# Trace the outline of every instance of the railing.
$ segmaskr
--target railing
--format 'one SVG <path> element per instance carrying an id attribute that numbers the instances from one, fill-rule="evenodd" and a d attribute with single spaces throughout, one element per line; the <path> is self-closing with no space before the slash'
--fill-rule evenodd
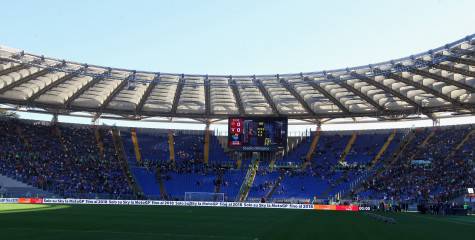
<path id="1" fill-rule="evenodd" d="M 281 172 L 277 180 L 273 185 L 269 191 L 264 197 L 266 200 L 267 202 L 267 200 L 272 198 L 272 196 L 277 189 L 280 185 L 283 180 L 283 179 L 285 176 L 285 172 Z"/>
<path id="2" fill-rule="evenodd" d="M 61 131 L 57 125 L 53 128 L 54 133 L 58 139 L 65 153 L 68 153 L 69 151 L 68 147 L 67 147 L 65 142 L 62 136 L 62 135 Z"/>
<path id="3" fill-rule="evenodd" d="M 173 131 L 169 130 L 168 135 L 169 154 L 170 162 L 175 163 L 175 157 L 174 142 L 174 138 Z"/>
<path id="4" fill-rule="evenodd" d="M 472 135 L 475 135 L 475 129 L 472 130 L 466 134 L 464 138 L 460 141 L 454 149 L 447 155 L 446 160 L 450 158 L 455 155 L 456 152 L 461 148 L 462 148 L 465 143 L 469 140 Z"/>
<path id="5" fill-rule="evenodd" d="M 362 182 L 372 176 L 376 176 L 378 174 L 386 168 L 392 165 L 399 157 L 406 147 L 412 140 L 414 137 L 413 129 L 407 128 L 403 135 L 402 140 L 395 152 L 385 162 L 386 165 L 380 164 L 371 165 L 371 167 L 360 176 L 350 183 L 350 187 L 348 191 L 342 192 L 341 191 L 340 196 L 346 196 L 349 190 L 354 190 L 358 191 L 361 186 Z M 394 130 L 394 134 L 396 134 L 396 130 Z"/>
<path id="6" fill-rule="evenodd" d="M 357 132 L 353 132 L 353 133 L 346 146 L 339 160 L 340 163 L 346 162 L 346 157 L 349 152 L 351 149 L 357 138 Z"/>
<path id="7" fill-rule="evenodd" d="M 396 133 L 396 132 L 395 128 L 388 137 L 384 144 L 377 154 L 372 160 L 371 163 L 371 167 L 375 165 L 381 157 L 386 151 L 389 146 L 395 137 Z"/>
<path id="8" fill-rule="evenodd" d="M 256 155 L 258 154 L 255 154 L 252 161 L 251 165 L 248 169 L 246 176 L 242 184 L 238 195 L 236 201 L 241 202 L 247 201 L 246 200 L 248 195 L 251 187 L 254 181 L 259 165 L 259 160 L 257 156 Z"/>
<path id="9" fill-rule="evenodd" d="M 24 136 L 23 131 L 20 126 L 21 125 L 17 125 L 16 127 L 16 131 L 18 136 L 21 140 L 24 145 L 25 145 L 27 149 L 31 149 L 31 145 L 29 140 Z"/>
<path id="10" fill-rule="evenodd" d="M 96 126 L 94 126 L 94 132 L 97 145 L 99 150 L 100 156 L 102 158 L 104 158 L 105 155 L 104 144 L 102 140 L 102 136 L 101 135 L 98 127 Z"/>
<path id="11" fill-rule="evenodd" d="M 207 125 L 204 134 L 204 147 L 203 151 L 204 151 L 203 155 L 204 159 L 203 160 L 205 164 L 208 164 L 209 160 L 210 140 L 210 136 L 209 125 Z"/>
<path id="12" fill-rule="evenodd" d="M 156 180 L 158 181 L 159 185 L 160 195 L 160 199 L 164 200 L 168 200 L 168 196 L 162 174 L 161 173 L 161 169 L 159 164 L 156 169 Z"/>
<path id="13" fill-rule="evenodd" d="M 321 134 L 321 130 L 319 129 L 317 129 L 313 138 L 309 149 L 306 155 L 305 162 L 303 166 L 305 168 L 310 162 L 312 158 L 314 153 L 317 148 L 319 140 Z"/>
<path id="14" fill-rule="evenodd" d="M 120 164 L 127 181 L 134 194 L 138 199 L 142 195 L 142 191 L 140 189 L 138 185 L 135 181 L 130 171 L 129 167 L 127 163 L 125 152 L 119 130 L 116 128 L 112 128 L 112 136 L 115 149 Z"/>
<path id="15" fill-rule="evenodd" d="M 134 148 L 135 156 L 136 156 L 136 160 L 139 165 L 142 165 L 142 159 L 139 144 L 136 130 L 135 128 L 131 128 L 131 137 Z"/>

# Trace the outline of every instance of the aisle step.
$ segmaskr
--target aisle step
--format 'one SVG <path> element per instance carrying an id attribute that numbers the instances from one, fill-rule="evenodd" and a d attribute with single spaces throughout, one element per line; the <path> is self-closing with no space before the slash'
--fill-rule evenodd
<path id="1" fill-rule="evenodd" d="M 377 165 L 376 164 L 386 151 L 389 146 L 392 142 L 396 135 L 396 129 L 394 129 L 388 137 L 383 145 L 377 154 L 372 160 L 371 162 L 371 166 Z"/>
<path id="2" fill-rule="evenodd" d="M 258 155 L 256 152 L 253 156 L 252 162 L 248 169 L 245 179 L 244 179 L 242 184 L 238 195 L 235 201 L 242 202 L 246 201 L 247 197 L 252 186 L 254 182 L 257 172 L 259 165 L 259 160 L 257 156 Z"/>
<path id="3" fill-rule="evenodd" d="M 139 144 L 136 130 L 135 128 L 131 128 L 131 137 L 134 148 L 134 149 L 136 160 L 139 166 L 142 166 L 142 159 Z"/>
<path id="4" fill-rule="evenodd" d="M 346 146 L 339 160 L 339 162 L 346 162 L 346 157 L 350 151 L 357 138 L 357 132 L 353 132 L 353 133 Z"/>
<path id="5" fill-rule="evenodd" d="M 174 164 L 175 162 L 175 158 L 174 141 L 174 135 L 172 130 L 169 130 L 168 135 L 169 154 L 170 162 Z"/>
<path id="6" fill-rule="evenodd" d="M 315 152 L 317 148 L 318 144 L 321 134 L 321 130 L 322 129 L 318 128 L 317 129 L 314 136 L 313 137 L 310 147 L 306 155 L 305 162 L 303 165 L 304 170 L 311 162 L 313 155 Z"/>

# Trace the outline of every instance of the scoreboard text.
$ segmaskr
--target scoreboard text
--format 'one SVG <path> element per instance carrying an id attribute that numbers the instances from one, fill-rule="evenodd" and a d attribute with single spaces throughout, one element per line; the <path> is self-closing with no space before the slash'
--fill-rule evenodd
<path id="1" fill-rule="evenodd" d="M 252 118 L 234 117 L 228 118 L 228 147 L 234 149 L 244 151 L 273 151 L 280 148 L 284 148 L 286 146 L 287 138 L 287 118 L 276 118 L 266 117 L 260 118 L 256 117 Z"/>

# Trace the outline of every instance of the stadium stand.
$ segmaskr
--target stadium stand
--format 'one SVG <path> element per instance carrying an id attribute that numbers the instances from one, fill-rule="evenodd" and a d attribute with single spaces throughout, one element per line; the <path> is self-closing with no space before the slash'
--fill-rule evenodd
<path id="1" fill-rule="evenodd" d="M 14 120 L 2 120 L 1 129 L 2 134 L 1 173 L 4 175 L 52 193 L 67 197 L 89 197 L 130 198 L 132 194 L 122 170 L 112 145 L 105 144 L 105 155 L 100 155 L 94 136 L 93 130 L 89 127 L 71 126 L 64 126 L 26 123 Z M 15 129 L 21 129 L 24 141 L 21 141 Z M 112 138 L 104 132 L 103 138 Z"/>
<path id="2" fill-rule="evenodd" d="M 472 115 L 475 108 L 475 34 L 435 49 L 408 57 L 375 64 L 327 71 L 268 75 L 245 75 L 241 76 L 158 73 L 114 68 L 84 64 L 40 56 L 0 46 L 0 100 L 2 112 L 19 111 L 47 113 L 54 116 L 52 122 L 30 121 L 1 117 L 0 175 L 62 197 L 174 199 L 182 200 L 186 193 L 223 193 L 228 201 L 309 201 L 313 199 L 339 199 L 343 197 L 362 199 L 386 199 L 405 202 L 444 201 L 459 196 L 463 190 L 474 184 L 474 164 L 475 130 L 472 125 L 437 127 L 438 119 Z M 227 147 L 226 136 L 209 131 L 211 122 L 236 117 L 280 117 L 289 121 L 294 120 L 316 125 L 317 131 L 287 137 L 287 146 L 282 151 L 267 153 L 233 151 Z M 206 126 L 204 131 L 132 128 L 58 123 L 58 114 L 75 114 L 79 112 L 89 113 L 94 122 L 99 118 L 138 120 L 149 118 L 187 119 Z M 330 132 L 321 130 L 321 125 L 329 121 L 373 122 L 414 119 L 433 120 L 434 128 Z"/>
<path id="3" fill-rule="evenodd" d="M 405 152 L 392 164 L 375 176 L 365 181 L 365 189 L 360 193 L 360 197 L 366 198 L 383 199 L 393 199 L 399 201 L 429 200 L 440 201 L 450 200 L 464 191 L 475 182 L 473 162 L 474 158 L 473 137 L 473 126 L 459 126 L 453 127 L 420 129 L 415 131 L 415 135 Z"/>
<path id="4" fill-rule="evenodd" d="M 203 131 L 175 131 L 174 146 L 178 155 L 176 163 L 169 160 L 168 130 L 152 129 L 137 129 L 59 124 L 11 119 L 1 119 L 2 144 L 0 174 L 40 189 L 47 193 L 68 197 L 169 199 L 182 200 L 187 192 L 224 193 L 226 200 L 235 200 L 242 191 L 243 182 L 249 182 L 244 199 L 251 201 L 281 201 L 298 200 L 307 201 L 314 198 L 328 199 L 346 195 L 363 199 L 388 199 L 407 202 L 416 202 L 424 200 L 447 200 L 458 196 L 465 187 L 475 183 L 473 166 L 475 137 L 474 127 L 470 125 L 465 126 L 424 128 L 409 130 L 384 130 L 360 131 L 348 152 L 344 161 L 339 161 L 354 132 L 322 132 L 310 164 L 303 168 L 311 140 L 315 133 L 306 137 L 291 151 L 286 154 L 272 167 L 262 162 L 258 167 L 249 160 L 238 169 L 236 162 L 221 146 L 217 136 L 210 137 L 210 164 L 203 164 Z M 114 140 L 114 130 L 120 136 L 126 167 L 121 166 L 120 155 Z M 142 161 L 138 161 L 132 133 L 134 133 Z M 250 168 L 256 168 L 252 179 L 247 177 Z M 380 160 L 375 164 L 371 163 L 379 153 Z M 134 183 L 137 188 L 140 194 L 134 194 Z M 380 153 L 383 145 L 387 145 L 384 152 Z M 399 153 L 401 146 L 406 144 L 405 148 Z M 130 169 L 131 181 L 127 175 Z"/>

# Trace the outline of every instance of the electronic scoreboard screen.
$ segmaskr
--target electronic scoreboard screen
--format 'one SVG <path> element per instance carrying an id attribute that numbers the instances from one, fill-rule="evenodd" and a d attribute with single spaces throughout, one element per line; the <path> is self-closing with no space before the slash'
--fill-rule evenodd
<path id="1" fill-rule="evenodd" d="M 228 148 L 243 151 L 275 151 L 286 147 L 287 143 L 287 127 L 288 123 L 287 118 L 277 117 L 265 117 L 261 118 L 257 117 L 250 118 L 246 117 L 232 117 L 228 119 Z"/>

